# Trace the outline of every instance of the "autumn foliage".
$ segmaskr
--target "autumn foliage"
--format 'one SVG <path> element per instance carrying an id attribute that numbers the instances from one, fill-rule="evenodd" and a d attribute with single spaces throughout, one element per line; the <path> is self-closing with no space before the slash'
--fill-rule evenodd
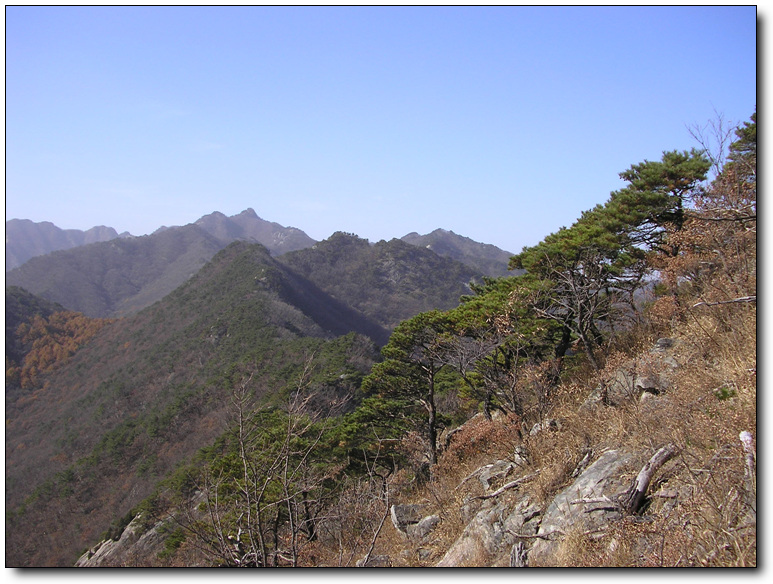
<path id="1" fill-rule="evenodd" d="M 19 325 L 16 332 L 26 350 L 21 363 L 12 363 L 6 357 L 6 385 L 18 385 L 23 389 L 32 389 L 39 386 L 41 376 L 52 371 L 60 364 L 69 358 L 104 326 L 112 321 L 108 319 L 100 319 L 90 318 L 80 313 L 71 311 L 59 311 L 47 317 L 36 315 L 29 321 Z"/>

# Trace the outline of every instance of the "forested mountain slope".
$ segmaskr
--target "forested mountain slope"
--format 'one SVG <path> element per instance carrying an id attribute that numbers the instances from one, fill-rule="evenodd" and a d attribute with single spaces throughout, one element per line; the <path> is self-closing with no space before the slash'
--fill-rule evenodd
<path id="1" fill-rule="evenodd" d="M 15 363 L 19 362 L 23 355 L 23 349 L 15 332 L 21 324 L 28 324 L 36 315 L 46 318 L 55 312 L 65 310 L 62 306 L 42 299 L 21 288 L 11 286 L 6 288 L 5 307 L 5 350 L 6 358 Z"/>
<path id="2" fill-rule="evenodd" d="M 380 329 L 320 292 L 276 262 L 263 246 L 236 243 L 219 253 L 202 271 L 159 303 L 135 315 L 108 324 L 66 363 L 6 406 L 6 504 L 9 512 L 7 561 L 14 565 L 70 565 L 79 551 L 108 527 L 117 514 L 122 515 L 149 494 L 156 482 L 201 447 L 211 444 L 225 429 L 231 391 L 240 378 L 253 372 L 261 379 L 255 391 L 255 399 L 282 400 L 310 355 L 316 355 L 311 378 L 321 405 L 334 401 L 345 404 L 375 358 L 373 341 L 355 332 L 346 335 L 345 324 L 381 335 Z M 329 315 L 337 315 L 341 322 L 333 322 Z"/>
<path id="3" fill-rule="evenodd" d="M 382 326 L 390 330 L 402 320 L 425 310 L 451 308 L 457 305 L 460 297 L 470 292 L 469 283 L 482 275 L 461 263 L 423 248 L 410 245 L 400 240 L 382 241 L 372 244 L 356 235 L 339 232 L 310 248 L 282 255 L 278 260 L 313 282 L 329 294 L 372 318 Z"/>

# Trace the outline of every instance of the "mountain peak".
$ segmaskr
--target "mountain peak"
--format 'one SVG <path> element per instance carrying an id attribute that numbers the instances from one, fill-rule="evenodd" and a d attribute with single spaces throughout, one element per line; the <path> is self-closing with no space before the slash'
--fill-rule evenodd
<path id="1" fill-rule="evenodd" d="M 420 235 L 414 231 L 400 238 L 405 242 L 412 245 L 429 249 L 439 255 L 452 258 L 478 270 L 488 276 L 497 276 L 513 275 L 508 270 L 510 253 L 490 244 L 480 243 L 446 229 L 439 228 L 426 235 Z"/>
<path id="2" fill-rule="evenodd" d="M 214 212 L 201 218 L 194 223 L 225 244 L 239 240 L 261 243 L 269 249 L 273 255 L 279 255 L 283 253 L 312 246 L 317 242 L 300 229 L 283 226 L 277 223 L 267 221 L 259 217 L 254 209 L 250 207 L 238 214 L 228 217 L 219 212 Z"/>
<path id="3" fill-rule="evenodd" d="M 208 220 L 216 219 L 220 220 L 228 218 L 224 214 L 218 211 L 213 212 L 205 215 L 198 219 L 194 224 L 200 224 Z"/>
<path id="4" fill-rule="evenodd" d="M 261 218 L 257 215 L 257 214 L 253 208 L 249 207 L 234 217 L 246 218 L 259 219 Z"/>

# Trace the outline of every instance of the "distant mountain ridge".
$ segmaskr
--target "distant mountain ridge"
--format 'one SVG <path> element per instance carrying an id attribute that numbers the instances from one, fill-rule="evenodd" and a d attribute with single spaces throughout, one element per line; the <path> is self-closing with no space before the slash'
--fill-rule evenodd
<path id="1" fill-rule="evenodd" d="M 277 223 L 261 219 L 251 207 L 240 213 L 229 217 L 219 212 L 214 212 L 201 218 L 194 223 L 216 238 L 227 244 L 239 240 L 263 244 L 275 256 L 291 251 L 310 247 L 317 242 L 301 230 L 293 227 L 285 227 Z"/>
<path id="2" fill-rule="evenodd" d="M 118 238 L 129 238 L 134 236 L 127 232 L 119 234 L 113 227 L 98 226 L 85 231 L 73 229 L 62 229 L 50 222 L 37 223 L 24 219 L 12 219 L 6 222 L 6 272 L 22 265 L 31 258 L 94 243 L 109 241 Z M 251 207 L 240 213 L 229 217 L 217 211 L 202 217 L 193 223 L 220 242 L 224 247 L 234 241 L 240 240 L 262 244 L 274 255 L 280 255 L 287 252 L 312 246 L 317 242 L 300 229 L 293 227 L 287 227 L 260 218 Z M 162 227 L 155 231 L 152 235 L 181 228 L 186 226 Z"/>
<path id="3" fill-rule="evenodd" d="M 25 219 L 13 219 L 6 222 L 6 272 L 20 266 L 31 258 L 57 251 L 110 240 L 117 238 L 135 237 L 126 231 L 120 234 L 112 227 L 98 226 L 85 231 L 70 229 L 62 229 L 50 222 L 35 223 Z M 223 248 L 234 241 L 244 241 L 263 244 L 274 256 L 311 247 L 318 242 L 300 229 L 265 220 L 258 216 L 254 209 L 248 208 L 238 214 L 229 216 L 217 211 L 203 216 L 193 223 L 221 243 Z M 488 276 L 509 276 L 507 268 L 511 253 L 491 244 L 481 243 L 447 230 L 440 228 L 424 235 L 413 232 L 399 238 L 409 244 L 430 249 L 439 255 L 457 260 Z M 151 236 L 186 226 L 160 226 Z"/>
<path id="4" fill-rule="evenodd" d="M 16 258 L 28 258 L 21 264 L 6 272 L 6 285 L 14 285 L 73 310 L 95 317 L 113 317 L 131 314 L 161 299 L 193 275 L 219 251 L 234 241 L 243 241 L 262 244 L 273 256 L 313 245 L 317 242 L 298 229 L 263 220 L 250 208 L 230 218 L 218 212 L 203 216 L 194 223 L 178 227 L 162 227 L 150 235 L 137 237 L 128 235 L 120 236 L 111 228 L 94 228 L 88 232 L 70 234 L 50 223 L 37 224 L 24 220 L 12 220 L 6 224 L 11 230 L 7 235 L 6 254 Z M 49 240 L 63 241 L 67 236 L 66 242 L 84 242 L 54 249 Z M 92 243 L 86 240 L 89 232 L 92 240 L 101 234 L 106 240 Z"/>
<path id="5" fill-rule="evenodd" d="M 21 265 L 31 258 L 60 250 L 68 249 L 92 243 L 108 241 L 121 237 L 131 237 L 128 231 L 120 234 L 112 227 L 100 226 L 93 227 L 85 231 L 74 229 L 62 229 L 47 221 L 37 223 L 26 219 L 11 219 L 5 223 L 6 233 L 6 272 Z"/>
<path id="6" fill-rule="evenodd" d="M 251 208 L 230 217 L 216 211 L 182 227 L 162 227 L 151 235 L 121 237 L 111 228 L 93 228 L 91 237 L 112 237 L 108 240 L 58 250 L 32 258 L 6 273 L 6 285 L 20 287 L 47 300 L 92 317 L 119 317 L 129 315 L 159 300 L 190 278 L 219 251 L 235 241 L 260 244 L 276 257 L 346 304 L 371 317 L 388 329 L 421 310 L 452 307 L 474 277 L 507 275 L 509 253 L 442 229 L 423 236 L 413 233 L 398 239 L 373 243 L 357 236 L 338 232 L 323 242 L 317 242 L 299 229 L 263 220 Z M 25 231 L 20 228 L 36 224 L 12 219 L 11 241 L 28 236 L 30 249 L 44 250 L 45 233 L 64 232 L 51 224 Z M 413 295 L 424 295 L 424 301 L 418 301 Z M 85 231 L 78 239 L 85 241 Z"/>
<path id="7" fill-rule="evenodd" d="M 480 243 L 450 231 L 442 229 L 437 229 L 429 234 L 421 235 L 414 231 L 400 238 L 407 243 L 432 250 L 439 255 L 452 258 L 478 270 L 486 275 L 494 277 L 512 275 L 508 270 L 509 260 L 513 254 L 503 250 L 491 244 Z"/>
<path id="8" fill-rule="evenodd" d="M 24 264 L 6 273 L 6 286 L 18 286 L 40 297 L 92 317 L 112 317 L 128 315 L 159 300 L 190 278 L 225 245 L 195 224 L 179 228 L 169 229 L 152 235 L 118 239 L 53 252 L 49 254 L 32 258 Z"/>

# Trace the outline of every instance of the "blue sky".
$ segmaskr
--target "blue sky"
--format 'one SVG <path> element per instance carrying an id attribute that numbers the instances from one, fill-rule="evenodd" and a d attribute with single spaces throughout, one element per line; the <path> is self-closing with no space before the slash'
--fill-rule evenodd
<path id="1" fill-rule="evenodd" d="M 703 125 L 719 113 L 734 123 L 748 120 L 756 105 L 756 7 L 695 7 L 197 8 L 163 7 L 123 8 L 6 7 L 6 217 L 55 222 L 59 227 L 81 229 L 103 224 L 141 236 L 163 225 L 183 225 L 215 210 L 231 215 L 251 207 L 264 219 L 300 228 L 317 240 L 345 230 L 374 241 L 442 228 L 515 252 L 565 225 L 624 185 L 617 174 L 640 161 L 659 159 L 663 151 L 696 147 L 687 126 Z"/>

